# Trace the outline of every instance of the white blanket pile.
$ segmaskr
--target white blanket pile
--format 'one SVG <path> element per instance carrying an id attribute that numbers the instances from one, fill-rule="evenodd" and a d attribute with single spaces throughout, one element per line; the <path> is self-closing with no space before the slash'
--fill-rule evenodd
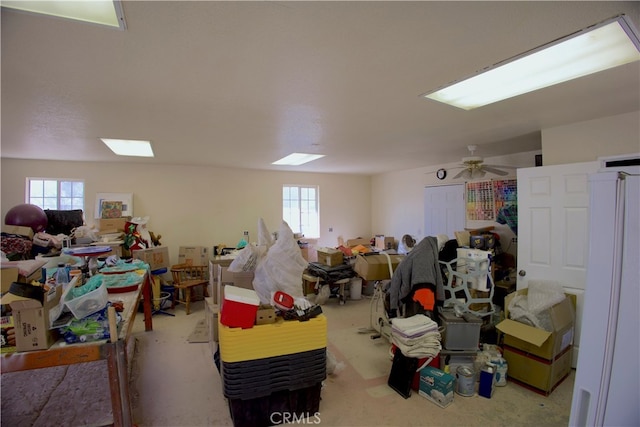
<path id="1" fill-rule="evenodd" d="M 437 323 L 425 315 L 418 314 L 408 318 L 396 318 L 392 319 L 392 343 L 396 345 L 406 357 L 421 358 L 432 358 L 438 355 L 441 349 L 441 336 L 439 332 Z"/>

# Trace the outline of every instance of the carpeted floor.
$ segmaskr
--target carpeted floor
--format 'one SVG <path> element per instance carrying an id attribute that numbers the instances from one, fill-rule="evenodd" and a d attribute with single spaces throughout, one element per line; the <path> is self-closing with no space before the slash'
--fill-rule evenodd
<path id="1" fill-rule="evenodd" d="M 332 298 L 322 307 L 328 323 L 328 349 L 342 367 L 324 381 L 321 394 L 319 419 L 321 425 L 332 426 L 537 426 L 566 426 L 568 422 L 574 377 L 574 372 L 547 398 L 510 382 L 504 387 L 497 388 L 492 398 L 454 396 L 454 403 L 443 409 L 415 393 L 405 400 L 387 385 L 392 362 L 389 356 L 389 344 L 383 339 L 373 340 L 359 330 L 369 326 L 369 298 L 359 300 L 348 300 L 344 306 Z M 181 306 L 172 311 L 176 317 L 157 315 L 153 317 L 154 331 L 144 332 L 143 316 L 137 316 L 133 331 L 137 344 L 132 370 L 131 396 L 134 417 L 138 427 L 159 426 L 232 426 L 228 403 L 223 395 L 221 379 L 213 361 L 214 342 L 189 342 L 202 336 L 205 314 L 205 301 L 192 303 L 192 313 L 187 316 Z M 108 398 L 108 381 L 102 374 L 87 374 L 74 368 L 57 372 L 36 371 L 2 375 L 2 426 L 55 425 L 94 426 L 108 424 L 111 416 Z M 69 387 L 53 393 L 50 384 L 64 384 L 66 376 Z M 70 413 L 70 401 L 80 402 L 81 413 Z"/>

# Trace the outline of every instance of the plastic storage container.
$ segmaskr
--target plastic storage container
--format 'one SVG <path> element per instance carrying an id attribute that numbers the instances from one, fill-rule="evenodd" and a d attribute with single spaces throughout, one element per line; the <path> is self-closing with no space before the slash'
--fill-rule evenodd
<path id="1" fill-rule="evenodd" d="M 76 319 L 80 319 L 97 312 L 104 308 L 108 302 L 108 294 L 104 280 L 98 288 L 84 295 L 74 298 L 72 292 L 68 292 L 64 298 L 64 302 Z"/>
<path id="2" fill-rule="evenodd" d="M 466 319 L 462 317 L 457 317 L 453 311 L 442 310 L 439 314 L 441 322 L 445 329 L 442 339 L 442 345 L 447 350 L 477 350 L 479 346 L 480 330 L 483 322 L 481 318 L 471 315 L 466 315 Z"/>
<path id="3" fill-rule="evenodd" d="M 309 418 L 308 424 L 320 424 L 321 418 L 319 408 L 322 385 L 320 382 L 312 386 L 295 390 L 285 390 L 277 391 L 267 396 L 251 399 L 228 399 L 230 412 L 234 427 L 249 427 L 277 425 L 289 422 L 294 415 L 299 419 Z"/>
<path id="4" fill-rule="evenodd" d="M 66 284 L 70 282 L 70 277 L 69 270 L 65 265 L 64 263 L 59 263 L 55 274 L 55 278 L 56 284 Z"/>
<path id="5" fill-rule="evenodd" d="M 322 314 L 306 321 L 284 320 L 279 316 L 273 324 L 257 325 L 249 329 L 233 328 L 223 325 L 220 315 L 219 335 L 220 351 L 221 360 L 229 363 L 243 361 L 254 360 L 327 348 L 327 318 Z M 223 313 L 227 303 L 222 308 Z"/>
<path id="6" fill-rule="evenodd" d="M 231 416 L 235 427 L 246 426 L 267 426 L 280 424 L 289 420 L 277 418 L 281 416 L 313 417 L 319 415 L 319 405 L 322 382 L 326 377 L 326 347 L 309 351 L 254 360 L 229 363 L 221 361 L 220 366 L 224 396 L 228 399 Z"/>
<path id="7" fill-rule="evenodd" d="M 276 391 L 287 390 L 294 390 L 308 387 L 321 382 L 326 378 L 326 348 L 305 352 L 250 361 L 228 363 L 221 361 L 221 373 L 225 398 L 233 398 L 250 399 L 267 396 Z"/>

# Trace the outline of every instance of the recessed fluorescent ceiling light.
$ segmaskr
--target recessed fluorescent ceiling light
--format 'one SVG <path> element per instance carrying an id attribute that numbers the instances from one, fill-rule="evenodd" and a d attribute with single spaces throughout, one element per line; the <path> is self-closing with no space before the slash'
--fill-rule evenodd
<path id="1" fill-rule="evenodd" d="M 0 0 L 0 6 L 30 12 L 44 14 L 64 18 L 77 20 L 119 28 L 123 31 L 126 27 L 121 1 L 117 0 L 108 1 L 104 0 L 89 0 L 57 1 L 53 0 L 37 1 L 28 1 L 20 0 L 16 1 Z"/>
<path id="2" fill-rule="evenodd" d="M 128 140 L 112 139 L 100 138 L 115 154 L 125 156 L 154 157 L 154 154 L 150 142 L 141 140 Z"/>
<path id="3" fill-rule="evenodd" d="M 299 153 L 293 153 L 279 160 L 272 163 L 272 164 L 277 165 L 299 165 L 321 158 L 325 156 L 323 155 L 315 154 Z"/>
<path id="4" fill-rule="evenodd" d="M 640 60 L 640 39 L 633 25 L 623 14 L 577 32 L 490 67 L 489 71 L 481 71 L 473 77 L 453 83 L 445 87 L 422 95 L 427 98 L 455 106 L 462 109 L 469 110 L 522 94 L 628 63 Z"/>

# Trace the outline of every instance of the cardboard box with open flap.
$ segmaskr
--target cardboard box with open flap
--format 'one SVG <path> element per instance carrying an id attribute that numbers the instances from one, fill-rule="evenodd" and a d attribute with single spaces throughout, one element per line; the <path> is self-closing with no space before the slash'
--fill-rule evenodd
<path id="1" fill-rule="evenodd" d="M 549 313 L 553 329 L 552 331 L 547 331 L 510 319 L 508 307 L 513 298 L 518 295 L 528 295 L 528 289 L 522 289 L 508 295 L 505 299 L 505 320 L 497 324 L 496 328 L 504 334 L 504 344 L 535 356 L 548 360 L 552 360 L 564 350 L 573 344 L 575 315 L 575 295 L 567 294 L 566 298 L 549 309 Z"/>
<path id="2" fill-rule="evenodd" d="M 575 295 L 567 294 L 565 299 L 548 309 L 553 331 L 548 331 L 509 319 L 509 303 L 518 295 L 528 295 L 528 289 L 522 289 L 508 295 L 505 299 L 505 319 L 495 327 L 504 335 L 504 348 L 503 355 L 509 366 L 508 376 L 512 379 L 546 395 L 552 392 L 569 373 L 571 368 L 575 315 Z"/>
<path id="3" fill-rule="evenodd" d="M 36 299 L 27 299 L 10 302 L 16 334 L 16 347 L 17 351 L 24 351 L 45 350 L 55 343 L 59 336 L 57 327 L 53 327 L 54 321 L 58 319 L 62 313 L 64 304 L 63 297 L 77 282 L 77 276 L 68 284 L 64 286 L 55 286 L 45 293 L 43 303 Z"/>

